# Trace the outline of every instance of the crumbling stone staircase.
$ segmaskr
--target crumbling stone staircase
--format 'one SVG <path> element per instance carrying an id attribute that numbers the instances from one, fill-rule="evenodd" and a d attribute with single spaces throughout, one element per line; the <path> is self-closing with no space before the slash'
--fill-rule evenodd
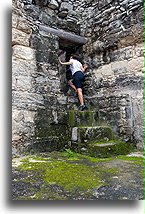
<path id="1" fill-rule="evenodd" d="M 78 111 L 73 110 L 68 112 L 69 123 L 71 135 L 71 143 L 70 148 L 76 152 L 81 153 L 87 155 L 98 157 L 109 157 L 129 153 L 132 148 L 131 145 L 127 144 L 127 143 L 116 140 L 111 128 L 106 124 L 107 125 L 101 125 L 101 119 L 100 119 L 97 111 L 82 111 L 84 112 Z"/>
<path id="2" fill-rule="evenodd" d="M 84 111 L 72 110 L 64 111 L 66 112 L 59 111 L 54 114 L 52 112 L 45 110 L 40 111 L 36 121 L 37 127 L 36 132 L 36 136 L 33 142 L 29 146 L 29 152 L 44 152 L 61 151 L 67 148 L 79 153 L 96 157 L 104 157 L 102 158 L 108 157 L 115 156 L 123 154 L 128 154 L 132 149 L 131 145 L 127 143 L 119 141 L 116 135 L 112 131 L 111 127 L 105 122 L 102 120 L 98 109 L 93 110 L 88 110 Z"/>

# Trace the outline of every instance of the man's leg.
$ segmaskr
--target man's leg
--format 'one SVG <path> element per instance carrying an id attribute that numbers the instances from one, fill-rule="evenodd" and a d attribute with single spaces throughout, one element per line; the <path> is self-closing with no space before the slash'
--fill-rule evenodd
<path id="1" fill-rule="evenodd" d="M 82 90 L 81 88 L 77 88 L 78 97 L 81 105 L 84 105 L 84 100 Z"/>
<path id="2" fill-rule="evenodd" d="M 73 88 L 77 93 L 77 90 L 75 86 L 72 81 L 73 80 L 69 80 L 69 82 L 68 82 L 71 88 Z"/>

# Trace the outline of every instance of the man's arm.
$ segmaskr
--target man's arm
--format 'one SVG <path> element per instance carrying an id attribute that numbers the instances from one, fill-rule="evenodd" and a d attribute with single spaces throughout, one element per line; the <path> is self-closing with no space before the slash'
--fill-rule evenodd
<path id="1" fill-rule="evenodd" d="M 81 69 L 84 73 L 85 71 L 88 67 L 88 65 L 87 64 L 83 64 L 85 65 L 81 67 Z"/>
<path id="2" fill-rule="evenodd" d="M 59 59 L 60 64 L 65 65 L 72 65 L 74 63 L 70 62 L 63 62 Z"/>

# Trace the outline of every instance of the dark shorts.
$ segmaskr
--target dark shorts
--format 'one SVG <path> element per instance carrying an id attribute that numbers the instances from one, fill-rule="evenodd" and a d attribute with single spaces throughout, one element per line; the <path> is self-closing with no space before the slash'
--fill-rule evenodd
<path id="1" fill-rule="evenodd" d="M 79 71 L 75 72 L 75 74 L 73 76 L 73 84 L 74 84 L 76 88 L 82 88 L 83 86 L 84 80 L 85 82 L 85 77 L 83 72 Z"/>

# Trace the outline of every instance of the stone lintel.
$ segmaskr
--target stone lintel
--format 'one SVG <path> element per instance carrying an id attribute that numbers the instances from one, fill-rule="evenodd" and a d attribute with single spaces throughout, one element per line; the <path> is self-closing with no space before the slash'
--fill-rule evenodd
<path id="1" fill-rule="evenodd" d="M 69 41 L 72 43 L 79 45 L 83 45 L 87 43 L 88 39 L 85 37 L 80 36 L 69 32 L 67 32 L 61 29 L 55 29 L 47 26 L 39 25 L 39 29 L 42 31 L 44 31 L 48 33 L 51 33 L 57 36 L 61 39 Z"/>

